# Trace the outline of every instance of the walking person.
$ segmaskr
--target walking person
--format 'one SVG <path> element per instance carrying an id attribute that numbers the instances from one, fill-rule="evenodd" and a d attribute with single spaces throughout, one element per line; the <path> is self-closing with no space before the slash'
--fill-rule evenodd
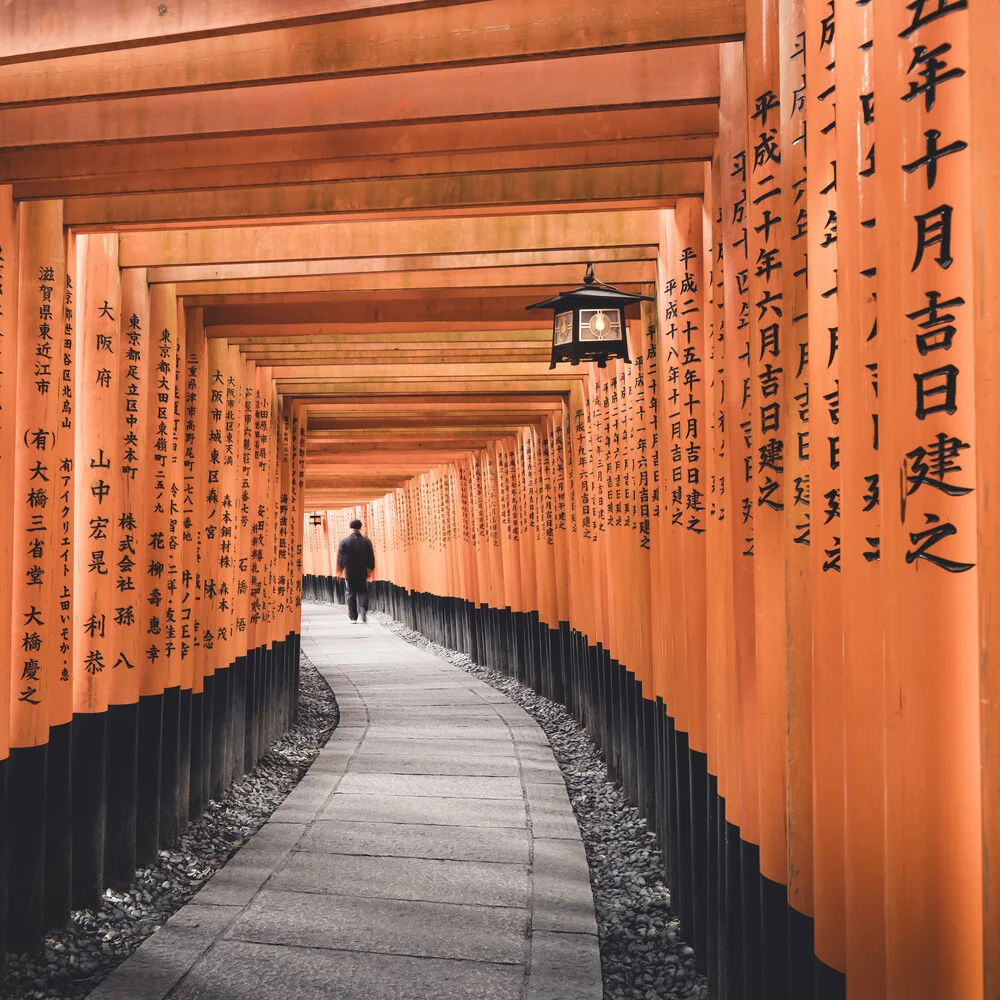
<path id="1" fill-rule="evenodd" d="M 356 622 L 360 613 L 361 621 L 366 623 L 369 599 L 367 581 L 369 576 L 375 569 L 374 549 L 370 539 L 361 534 L 362 522 L 356 519 L 349 524 L 353 532 L 339 543 L 337 559 L 337 572 L 346 578 L 348 615 L 351 621 Z"/>

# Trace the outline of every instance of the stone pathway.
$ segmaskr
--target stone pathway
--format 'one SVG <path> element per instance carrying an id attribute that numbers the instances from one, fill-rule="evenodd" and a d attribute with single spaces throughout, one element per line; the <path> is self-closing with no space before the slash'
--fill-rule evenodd
<path id="1" fill-rule="evenodd" d="M 351 624 L 341 606 L 307 606 L 303 622 L 303 650 L 336 691 L 342 722 L 310 771 L 254 838 L 196 896 L 90 995 L 92 1000 L 442 1000 L 599 1000 L 602 993 L 598 940 L 586 857 L 564 783 L 543 732 L 521 707 L 459 668 L 410 646 L 376 623 Z"/>

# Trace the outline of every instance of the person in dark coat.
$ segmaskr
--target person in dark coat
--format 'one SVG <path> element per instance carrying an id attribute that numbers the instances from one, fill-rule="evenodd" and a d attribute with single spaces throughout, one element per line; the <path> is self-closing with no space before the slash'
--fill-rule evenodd
<path id="1" fill-rule="evenodd" d="M 338 574 L 342 574 L 346 577 L 348 614 L 352 622 L 356 622 L 360 613 L 361 621 L 366 623 L 369 599 L 367 583 L 368 578 L 375 568 L 374 550 L 370 539 L 361 534 L 362 524 L 361 520 L 355 520 L 350 523 L 352 533 L 341 541 L 338 549 L 337 562 Z"/>

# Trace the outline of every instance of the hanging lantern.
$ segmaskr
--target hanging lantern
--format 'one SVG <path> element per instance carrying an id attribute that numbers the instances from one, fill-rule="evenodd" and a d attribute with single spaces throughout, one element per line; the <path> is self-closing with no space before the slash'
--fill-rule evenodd
<path id="1" fill-rule="evenodd" d="M 596 280 L 593 265 L 588 263 L 583 285 L 544 301 L 529 305 L 527 309 L 545 308 L 554 310 L 551 363 L 550 370 L 563 360 L 577 366 L 582 361 L 596 361 L 598 366 L 604 368 L 610 358 L 620 358 L 629 364 L 625 307 L 641 301 L 655 301 L 649 296 L 626 293 Z"/>

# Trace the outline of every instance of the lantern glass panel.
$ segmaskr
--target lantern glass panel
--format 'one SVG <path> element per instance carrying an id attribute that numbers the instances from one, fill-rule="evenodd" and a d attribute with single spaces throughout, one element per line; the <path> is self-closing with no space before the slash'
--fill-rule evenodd
<path id="1" fill-rule="evenodd" d="M 553 346 L 560 346 L 567 345 L 572 342 L 573 322 L 573 315 L 572 311 L 566 311 L 555 315 L 553 333 Z"/>
<path id="2" fill-rule="evenodd" d="M 579 318 L 580 328 L 579 338 L 581 342 L 621 341 L 622 335 L 620 313 L 617 309 L 604 310 L 598 309 L 581 309 Z"/>

